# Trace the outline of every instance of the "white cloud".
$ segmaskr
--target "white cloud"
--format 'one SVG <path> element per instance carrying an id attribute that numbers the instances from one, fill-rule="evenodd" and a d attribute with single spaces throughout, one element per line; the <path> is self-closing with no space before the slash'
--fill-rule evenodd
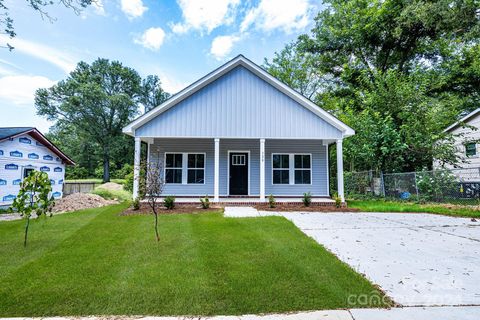
<path id="1" fill-rule="evenodd" d="M 237 5 L 240 3 L 240 0 L 176 0 L 182 11 L 183 23 L 178 23 L 170 24 L 171 28 L 174 33 L 185 33 L 191 29 L 210 32 L 214 29 L 222 25 L 226 25 L 231 24 L 234 20 Z"/>
<path id="2" fill-rule="evenodd" d="M 106 14 L 104 7 L 103 2 L 102 0 L 95 0 L 92 2 L 92 6 L 94 10 L 94 12 L 98 15 L 100 15 L 105 16 Z"/>
<path id="3" fill-rule="evenodd" d="M 243 32 L 253 25 L 257 29 L 265 32 L 269 32 L 275 29 L 280 29 L 287 33 L 302 30 L 308 25 L 315 7 L 310 4 L 308 0 L 288 0 L 284 1 L 272 0 L 261 0 L 257 7 L 249 10 L 241 24 L 240 31 Z"/>
<path id="4" fill-rule="evenodd" d="M 42 76 L 16 75 L 0 77 L 0 98 L 7 100 L 14 104 L 19 105 L 33 105 L 34 101 L 34 95 L 36 90 L 40 88 L 44 88 L 51 87 L 56 82 Z"/>
<path id="5" fill-rule="evenodd" d="M 240 40 L 239 36 L 228 35 L 226 36 L 219 36 L 213 39 L 211 47 L 210 52 L 213 56 L 219 60 L 223 59 L 226 56 L 230 53 L 233 47 L 234 43 Z"/>
<path id="6" fill-rule="evenodd" d="M 148 8 L 143 4 L 142 0 L 121 0 L 121 10 L 124 12 L 128 19 L 132 19 L 137 18 L 142 16 L 144 12 L 148 10 Z"/>
<path id="7" fill-rule="evenodd" d="M 165 37 L 165 33 L 162 28 L 158 27 L 154 28 L 151 28 L 147 29 L 144 33 L 135 39 L 134 38 L 134 42 L 143 46 L 146 48 L 150 49 L 155 51 L 159 49 L 163 43 Z"/>
<path id="8" fill-rule="evenodd" d="M 69 73 L 71 71 L 75 69 L 77 59 L 69 55 L 64 52 L 45 45 L 34 42 L 16 37 L 12 39 L 10 39 L 4 35 L 0 35 L 0 43 L 4 43 L 8 42 L 15 48 L 15 52 L 19 52 L 48 62 L 62 69 L 65 73 Z"/>

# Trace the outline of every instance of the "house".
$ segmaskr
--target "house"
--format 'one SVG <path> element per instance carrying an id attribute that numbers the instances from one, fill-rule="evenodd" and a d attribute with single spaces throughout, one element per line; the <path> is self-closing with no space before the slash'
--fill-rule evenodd
<path id="1" fill-rule="evenodd" d="M 52 195 L 56 198 L 62 197 L 62 191 L 65 173 L 65 165 L 74 165 L 74 162 L 54 145 L 42 134 L 36 129 L 32 127 L 2 127 L 0 130 L 0 206 L 7 206 L 11 204 L 18 193 L 22 181 L 32 170 L 38 170 L 47 173 L 50 179 L 52 187 Z"/>
<path id="2" fill-rule="evenodd" d="M 442 167 L 450 169 L 461 168 L 465 169 L 476 168 L 480 168 L 480 107 L 457 121 L 444 130 L 445 133 L 449 133 L 453 135 L 455 141 L 454 144 L 457 150 L 457 154 L 462 161 L 455 165 L 448 165 L 441 166 L 441 164 L 437 162 L 434 163 L 434 168 L 438 168 Z M 461 175 L 465 176 L 467 171 L 466 171 Z M 478 181 L 478 175 L 474 178 Z"/>
<path id="3" fill-rule="evenodd" d="M 328 145 L 337 144 L 338 194 L 344 201 L 342 140 L 354 134 L 354 130 L 294 90 L 272 76 L 263 69 L 243 56 L 239 55 L 176 94 L 159 106 L 139 117 L 124 128 L 123 132 L 135 138 L 134 177 L 139 176 L 141 142 L 148 144 L 147 161 L 162 161 L 165 185 L 163 194 L 184 197 L 213 196 L 215 203 L 226 197 L 256 198 L 256 201 L 264 201 L 266 196 L 272 194 L 276 197 L 300 197 L 306 192 L 311 192 L 312 197 L 330 197 L 329 180 Z M 133 197 L 138 196 L 138 179 L 135 177 Z"/>

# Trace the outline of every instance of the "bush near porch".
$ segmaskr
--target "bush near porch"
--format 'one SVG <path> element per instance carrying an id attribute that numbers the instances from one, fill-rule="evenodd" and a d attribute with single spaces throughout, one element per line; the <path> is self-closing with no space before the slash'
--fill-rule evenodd
<path id="1" fill-rule="evenodd" d="M 366 297 L 367 305 L 357 307 L 384 306 L 378 297 L 381 293 L 370 283 L 296 228 L 292 223 L 281 217 L 247 218 L 225 218 L 219 213 L 160 215 L 160 243 L 155 242 L 152 215 L 119 215 L 129 204 L 123 204 L 87 210 L 32 221 L 30 245 L 24 250 L 21 239 L 24 221 L 0 222 L 0 317 L 23 316 L 126 315 L 201 315 L 261 313 L 356 307 L 347 303 L 349 295 Z"/>

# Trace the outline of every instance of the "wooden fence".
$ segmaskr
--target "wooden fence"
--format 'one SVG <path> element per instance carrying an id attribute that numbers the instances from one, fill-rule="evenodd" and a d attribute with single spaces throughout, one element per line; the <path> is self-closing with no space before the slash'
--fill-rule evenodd
<path id="1" fill-rule="evenodd" d="M 63 194 L 64 196 L 76 193 L 88 193 L 94 190 L 97 185 L 99 185 L 99 183 L 91 182 L 65 182 L 63 185 Z"/>

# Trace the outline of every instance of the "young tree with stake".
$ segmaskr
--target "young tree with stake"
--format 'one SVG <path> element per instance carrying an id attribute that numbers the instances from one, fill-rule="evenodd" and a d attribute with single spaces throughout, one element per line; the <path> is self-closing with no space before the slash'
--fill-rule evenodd
<path id="1" fill-rule="evenodd" d="M 20 185 L 20 190 L 12 205 L 12 209 L 16 209 L 20 213 L 22 217 L 25 217 L 26 221 L 24 236 L 24 247 L 26 247 L 30 220 L 31 216 L 34 214 L 38 217 L 42 215 L 46 215 L 48 212 L 51 216 L 51 211 L 55 203 L 53 196 L 50 195 L 52 190 L 51 184 L 47 173 L 38 171 L 32 171 L 23 181 Z"/>

